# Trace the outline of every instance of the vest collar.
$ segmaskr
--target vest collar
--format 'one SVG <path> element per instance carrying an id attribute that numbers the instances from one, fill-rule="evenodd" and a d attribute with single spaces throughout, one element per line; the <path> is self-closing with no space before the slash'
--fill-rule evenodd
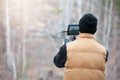
<path id="1" fill-rule="evenodd" d="M 93 38 L 93 34 L 87 33 L 80 33 L 78 36 L 78 38 Z"/>

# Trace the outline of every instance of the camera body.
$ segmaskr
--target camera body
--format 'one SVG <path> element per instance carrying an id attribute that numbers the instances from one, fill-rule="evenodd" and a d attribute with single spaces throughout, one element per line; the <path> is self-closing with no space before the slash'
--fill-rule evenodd
<path id="1" fill-rule="evenodd" d="M 75 24 L 70 24 L 69 26 L 68 24 L 67 35 L 79 35 L 79 25 Z"/>
<path id="2" fill-rule="evenodd" d="M 68 24 L 67 35 L 69 36 L 73 36 L 71 40 L 74 41 L 76 39 L 76 35 L 79 35 L 79 25 L 75 24 L 70 24 L 69 26 Z M 65 43 L 70 42 L 70 39 L 65 39 L 64 41 Z"/>
<path id="3" fill-rule="evenodd" d="M 66 37 L 68 38 L 61 38 L 63 37 L 55 36 L 57 37 L 55 38 L 64 39 L 64 43 L 69 43 L 67 42 L 74 41 L 75 40 L 77 35 L 79 35 L 79 25 L 77 24 L 70 24 L 70 26 L 69 24 L 66 32 L 66 30 L 64 31 L 58 32 L 57 35 L 60 33 L 62 34 L 60 36 L 64 35 L 63 36 Z M 66 35 L 70 36 L 69 37 L 65 36 Z"/>

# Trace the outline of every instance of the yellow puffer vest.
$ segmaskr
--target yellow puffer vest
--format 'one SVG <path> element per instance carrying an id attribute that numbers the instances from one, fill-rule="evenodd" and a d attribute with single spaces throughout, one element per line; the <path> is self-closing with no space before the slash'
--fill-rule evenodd
<path id="1" fill-rule="evenodd" d="M 64 80 L 105 80 L 105 66 L 106 52 L 105 48 L 101 45 L 95 41 L 92 34 L 82 33 L 80 33 L 80 34 L 76 40 L 67 44 L 67 60 L 65 64 Z"/>

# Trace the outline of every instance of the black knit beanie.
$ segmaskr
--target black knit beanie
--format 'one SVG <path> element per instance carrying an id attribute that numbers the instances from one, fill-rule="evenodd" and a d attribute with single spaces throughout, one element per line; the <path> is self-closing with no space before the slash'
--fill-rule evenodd
<path id="1" fill-rule="evenodd" d="M 97 18 L 93 15 L 89 13 L 90 14 L 86 14 L 80 19 L 79 24 L 79 29 L 81 33 L 89 33 L 94 34 L 96 32 L 97 28 Z"/>

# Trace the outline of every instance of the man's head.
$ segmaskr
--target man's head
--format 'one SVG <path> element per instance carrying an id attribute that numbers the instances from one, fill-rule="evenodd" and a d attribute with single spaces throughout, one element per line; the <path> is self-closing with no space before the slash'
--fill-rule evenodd
<path id="1" fill-rule="evenodd" d="M 80 32 L 83 33 L 89 33 L 94 34 L 96 32 L 97 28 L 97 18 L 93 15 L 89 13 L 90 14 L 86 14 L 80 19 L 79 24 Z"/>

